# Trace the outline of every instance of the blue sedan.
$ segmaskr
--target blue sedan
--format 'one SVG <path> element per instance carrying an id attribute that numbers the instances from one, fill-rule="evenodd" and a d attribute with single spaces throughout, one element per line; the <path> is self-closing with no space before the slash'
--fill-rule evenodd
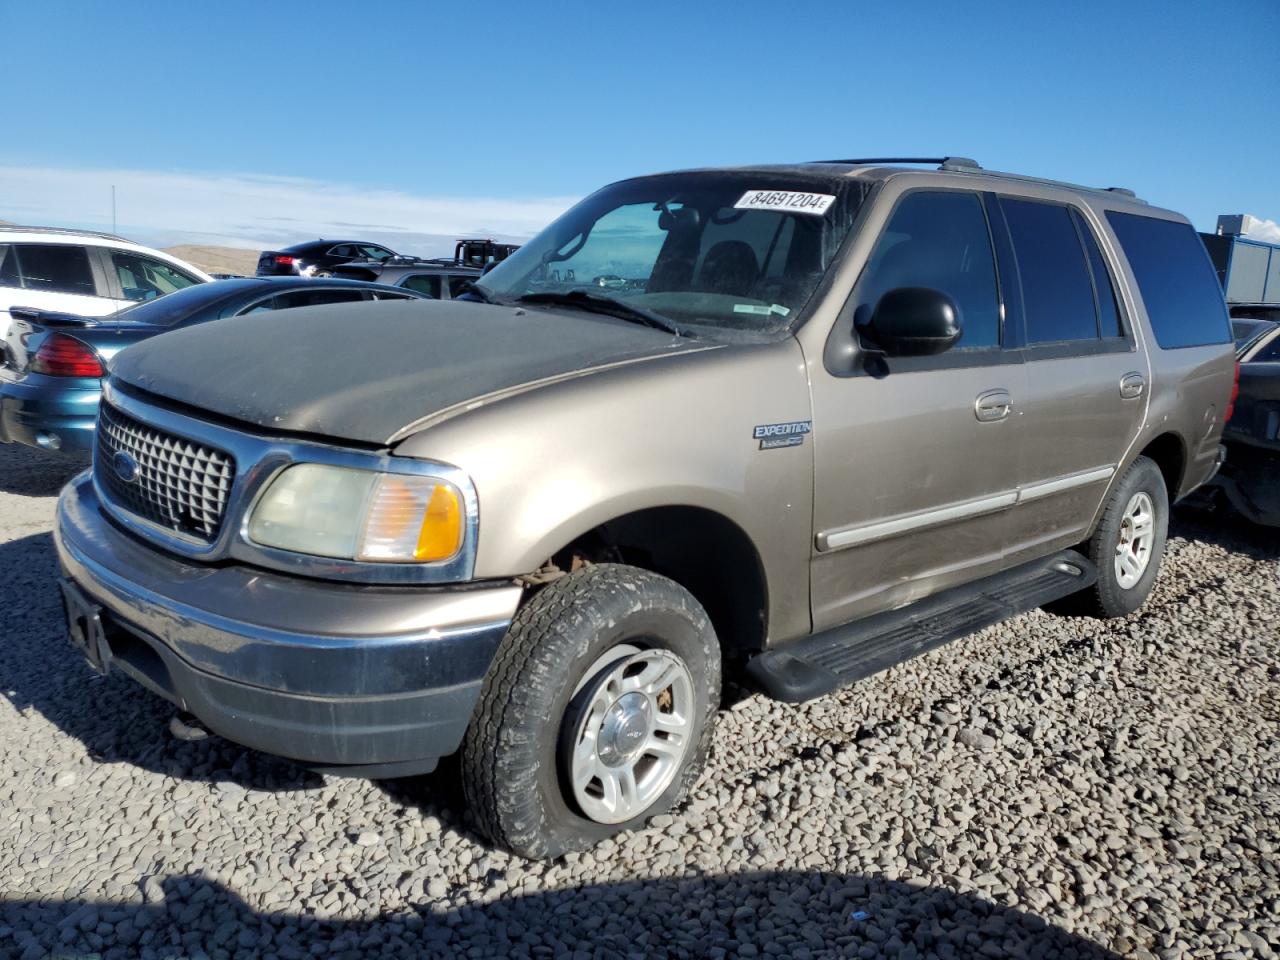
<path id="1" fill-rule="evenodd" d="M 18 442 L 49 450 L 80 454 L 91 452 L 102 378 L 115 354 L 129 345 L 167 331 L 225 317 L 305 306 L 370 300 L 423 298 L 421 294 L 407 289 L 360 281 L 279 277 L 230 279 L 198 284 L 100 319 L 12 307 L 12 335 L 4 345 L 0 377 L 0 442 Z"/>

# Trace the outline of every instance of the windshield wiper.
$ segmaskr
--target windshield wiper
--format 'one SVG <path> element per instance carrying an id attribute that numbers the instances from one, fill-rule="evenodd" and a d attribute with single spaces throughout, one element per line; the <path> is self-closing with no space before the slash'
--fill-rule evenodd
<path id="1" fill-rule="evenodd" d="M 614 298 L 581 290 L 571 290 L 564 292 L 542 292 L 525 294 L 517 298 L 517 302 L 523 303 L 571 306 L 663 330 L 677 336 L 689 336 L 689 334 L 663 315 L 644 309 Z"/>
<path id="2" fill-rule="evenodd" d="M 500 302 L 489 294 L 481 287 L 476 283 L 472 281 L 467 281 L 463 286 L 462 293 L 453 299 L 460 299 L 469 296 L 481 302 L 489 304 L 496 304 Z"/>

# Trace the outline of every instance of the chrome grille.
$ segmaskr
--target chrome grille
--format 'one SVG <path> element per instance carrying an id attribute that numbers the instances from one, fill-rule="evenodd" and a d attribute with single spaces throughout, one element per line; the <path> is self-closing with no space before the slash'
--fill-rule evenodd
<path id="1" fill-rule="evenodd" d="M 117 506 L 155 524 L 210 544 L 217 538 L 224 517 L 235 471 L 233 459 L 225 452 L 149 426 L 103 401 L 99 410 L 95 475 L 99 485 Z"/>

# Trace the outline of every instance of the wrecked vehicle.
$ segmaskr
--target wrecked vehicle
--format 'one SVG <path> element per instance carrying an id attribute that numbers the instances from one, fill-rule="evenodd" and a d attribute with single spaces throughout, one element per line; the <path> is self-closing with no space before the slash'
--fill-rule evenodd
<path id="1" fill-rule="evenodd" d="M 62 492 L 55 532 L 71 638 L 97 669 L 122 671 L 229 739 L 330 771 L 378 777 L 422 772 L 459 750 L 465 796 L 481 828 L 497 843 L 532 858 L 579 850 L 674 806 L 695 782 L 708 751 L 724 670 L 739 668 L 773 698 L 805 701 L 1018 612 L 1051 602 L 1107 618 L 1135 612 L 1153 587 L 1164 547 L 1169 506 L 1215 474 L 1235 363 L 1224 302 L 1204 248 L 1186 219 L 1131 195 L 986 171 L 968 159 L 862 160 L 690 171 L 628 179 L 595 192 L 478 280 L 461 301 L 318 307 L 285 312 L 266 325 L 240 317 L 146 341 L 120 355 L 104 392 L 94 466 Z"/>
<path id="2" fill-rule="evenodd" d="M 1233 327 L 1238 348 L 1239 377 L 1233 412 L 1222 435 L 1228 458 L 1210 485 L 1210 490 L 1224 496 L 1234 510 L 1254 523 L 1280 528 L 1280 320 L 1274 319 L 1280 309 L 1272 307 L 1258 310 L 1233 309 Z"/>

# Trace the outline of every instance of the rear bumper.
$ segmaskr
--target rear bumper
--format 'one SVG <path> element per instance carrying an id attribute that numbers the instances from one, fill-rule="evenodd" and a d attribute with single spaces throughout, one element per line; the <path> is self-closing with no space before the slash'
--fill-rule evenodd
<path id="1" fill-rule="evenodd" d="M 508 585 L 433 590 L 329 583 L 234 566 L 214 567 L 188 563 L 143 544 L 114 526 L 102 512 L 86 473 L 66 487 L 59 502 L 55 539 L 74 620 L 77 595 L 84 597 L 93 622 L 91 661 L 104 670 L 117 669 L 194 714 L 211 730 L 244 745 L 327 769 L 370 776 L 423 772 L 460 745 L 487 669 L 519 601 L 520 587 Z"/>
<path id="2" fill-rule="evenodd" d="M 74 454 L 83 454 L 92 452 L 98 405 L 101 396 L 100 382 L 93 380 L 91 386 L 76 385 L 37 375 L 29 375 L 20 380 L 0 380 L 0 441 L 17 443 Z"/>

